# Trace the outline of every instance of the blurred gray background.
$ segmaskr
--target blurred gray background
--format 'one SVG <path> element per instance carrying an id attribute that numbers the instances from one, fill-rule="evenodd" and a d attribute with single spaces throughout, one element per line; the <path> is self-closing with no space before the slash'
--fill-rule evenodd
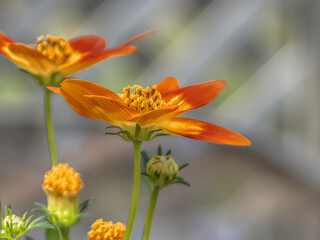
<path id="1" fill-rule="evenodd" d="M 214 123 L 241 133 L 253 141 L 252 147 L 222 146 L 174 136 L 164 137 L 144 144 L 143 148 L 152 155 L 160 143 L 164 149 L 172 148 L 174 159 L 180 164 L 189 162 L 190 166 L 180 174 L 193 186 L 174 185 L 161 192 L 155 214 L 151 240 L 187 240 L 202 239 L 225 240 L 320 240 L 320 92 L 319 69 L 320 59 L 320 1 L 314 0 L 112 0 L 0 0 L 0 30 L 22 43 L 33 43 L 40 34 L 62 35 L 69 38 L 87 34 L 97 34 L 107 37 L 109 46 L 115 46 L 144 31 L 154 29 L 156 33 L 135 43 L 139 50 L 131 55 L 111 58 L 73 76 L 101 84 L 119 93 L 124 86 L 136 84 L 150 86 L 169 76 L 178 77 L 182 86 L 223 78 L 229 84 L 214 101 L 203 108 L 189 112 L 186 116 Z M 131 144 L 115 136 L 104 136 L 106 123 L 81 117 L 71 110 L 62 97 L 55 95 L 53 99 L 54 124 L 59 160 L 68 163 L 81 173 L 85 185 L 80 194 L 82 200 L 94 195 L 94 200 L 88 211 L 89 215 L 71 231 L 71 239 L 85 239 L 92 223 L 98 218 L 126 222 L 132 193 L 133 150 Z M 44 126 L 43 89 L 37 86 L 34 81 L 1 55 L 0 62 L 0 198 L 3 204 L 11 204 L 17 214 L 32 210 L 34 201 L 46 203 L 46 199 L 41 187 L 43 174 L 51 167 Z M 143 184 L 133 239 L 140 240 L 148 201 L 148 190 Z M 38 239 L 44 239 L 42 231 L 35 231 L 30 234 Z"/>

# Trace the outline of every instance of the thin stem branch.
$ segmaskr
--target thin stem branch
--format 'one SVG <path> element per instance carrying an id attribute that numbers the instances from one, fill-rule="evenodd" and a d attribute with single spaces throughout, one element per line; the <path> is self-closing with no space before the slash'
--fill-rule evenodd
<path id="1" fill-rule="evenodd" d="M 134 141 L 134 176 L 133 191 L 131 205 L 125 234 L 123 240 L 129 240 L 131 235 L 134 224 L 139 197 L 140 183 L 141 168 L 140 165 L 140 154 L 142 141 Z"/>
<path id="2" fill-rule="evenodd" d="M 63 227 L 59 227 L 58 229 L 60 240 L 69 240 L 69 227 L 61 226 Z"/>
<path id="3" fill-rule="evenodd" d="M 54 134 L 52 121 L 51 106 L 51 91 L 46 88 L 45 89 L 45 102 L 46 118 L 46 122 L 47 136 L 50 150 L 51 156 L 52 165 L 57 165 L 58 163 L 57 155 L 56 150 L 55 142 L 54 138 Z"/>
<path id="4" fill-rule="evenodd" d="M 147 215 L 145 221 L 145 225 L 143 237 L 143 240 L 149 240 L 153 218 L 154 213 L 156 204 L 157 203 L 158 195 L 160 190 L 160 186 L 155 186 L 151 193 L 150 198 L 148 210 Z"/>

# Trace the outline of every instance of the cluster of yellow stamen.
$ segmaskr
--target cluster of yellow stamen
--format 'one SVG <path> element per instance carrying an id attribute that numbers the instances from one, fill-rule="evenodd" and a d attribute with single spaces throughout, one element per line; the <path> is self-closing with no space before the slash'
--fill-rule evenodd
<path id="1" fill-rule="evenodd" d="M 122 100 L 128 107 L 133 108 L 142 112 L 145 112 L 154 110 L 166 106 L 166 104 L 164 100 L 163 100 L 159 91 L 157 91 L 157 87 L 155 84 L 151 89 L 148 87 L 144 89 L 140 86 L 138 85 L 134 85 L 133 87 L 129 86 L 124 88 L 122 94 L 118 94 Z"/>
<path id="2" fill-rule="evenodd" d="M 68 62 L 69 61 L 71 56 L 74 52 L 68 41 L 68 40 L 61 36 L 57 37 L 57 36 L 46 35 L 46 39 L 42 36 L 38 37 L 37 42 L 38 40 L 37 50 L 43 54 L 45 56 L 51 61 L 58 65 Z"/>
<path id="3" fill-rule="evenodd" d="M 123 237 L 126 229 L 125 228 L 124 224 L 120 223 L 120 222 L 113 224 L 112 220 L 108 222 L 103 222 L 103 219 L 98 219 L 91 226 L 92 230 L 88 232 L 88 236 L 89 240 L 122 240 Z"/>
<path id="4" fill-rule="evenodd" d="M 69 167 L 68 168 L 68 164 L 59 164 L 57 165 L 52 167 L 52 169 L 45 174 L 44 178 L 44 182 L 42 186 L 45 191 L 49 193 L 54 193 L 60 195 L 76 195 L 82 187 L 82 181 L 81 181 L 79 173 L 76 172 L 73 168 Z"/>

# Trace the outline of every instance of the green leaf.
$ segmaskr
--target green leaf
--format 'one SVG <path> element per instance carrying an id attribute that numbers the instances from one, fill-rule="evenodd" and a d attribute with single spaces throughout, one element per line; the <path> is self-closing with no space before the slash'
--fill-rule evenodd
<path id="1" fill-rule="evenodd" d="M 29 216 L 25 222 L 26 225 L 28 225 L 31 220 L 33 216 L 32 214 L 31 216 Z"/>
<path id="2" fill-rule="evenodd" d="M 45 217 L 41 216 L 35 219 L 29 224 L 28 228 L 31 228 L 29 229 L 33 228 L 34 225 L 42 219 Z M 30 218 L 29 216 L 28 220 Z"/>
<path id="3" fill-rule="evenodd" d="M 47 240 L 56 240 L 60 239 L 60 237 L 58 231 L 54 228 L 55 229 L 47 228 L 45 233 L 46 239 Z"/>
<path id="4" fill-rule="evenodd" d="M 24 221 L 28 212 L 25 212 L 22 217 L 23 222 Z"/>
<path id="5" fill-rule="evenodd" d="M 157 154 L 158 156 L 162 156 L 162 149 L 161 145 L 159 145 L 157 150 Z"/>
<path id="6" fill-rule="evenodd" d="M 79 212 L 82 213 L 87 209 L 91 202 L 92 202 L 93 198 L 92 197 L 88 199 L 79 204 Z"/>
<path id="7" fill-rule="evenodd" d="M 151 182 L 150 181 L 148 175 L 146 173 L 142 173 L 141 176 L 141 180 L 146 184 L 150 191 L 151 192 L 152 192 L 154 188 L 154 184 Z"/>
<path id="8" fill-rule="evenodd" d="M 179 171 L 181 171 L 181 170 L 189 165 L 189 163 L 184 163 L 186 164 L 181 164 L 183 165 L 179 166 Z"/>
<path id="9" fill-rule="evenodd" d="M 142 151 L 141 154 L 142 159 L 144 163 L 144 166 L 146 166 L 148 161 L 150 160 L 149 156 L 148 155 L 145 151 Z"/>
<path id="10" fill-rule="evenodd" d="M 49 222 L 45 221 L 46 222 L 41 222 L 34 225 L 29 229 L 37 229 L 42 228 L 51 229 L 55 229 L 55 227 L 51 224 Z"/>

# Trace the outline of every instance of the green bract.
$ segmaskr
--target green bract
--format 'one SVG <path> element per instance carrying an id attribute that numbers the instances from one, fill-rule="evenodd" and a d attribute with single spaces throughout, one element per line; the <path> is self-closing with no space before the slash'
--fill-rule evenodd
<path id="1" fill-rule="evenodd" d="M 46 221 L 39 222 L 43 219 L 43 217 L 39 217 L 33 220 L 32 219 L 33 216 L 29 216 L 27 219 L 27 212 L 24 213 L 22 217 L 19 217 L 12 213 L 12 210 L 10 206 L 8 207 L 5 206 L 5 214 L 6 215 L 2 216 L 1 209 L 1 202 L 0 204 L 1 226 L 0 234 L 0 238 L 12 240 L 16 240 L 20 238 L 22 236 L 28 231 L 33 229 L 42 228 L 54 228 L 51 224 Z"/>

